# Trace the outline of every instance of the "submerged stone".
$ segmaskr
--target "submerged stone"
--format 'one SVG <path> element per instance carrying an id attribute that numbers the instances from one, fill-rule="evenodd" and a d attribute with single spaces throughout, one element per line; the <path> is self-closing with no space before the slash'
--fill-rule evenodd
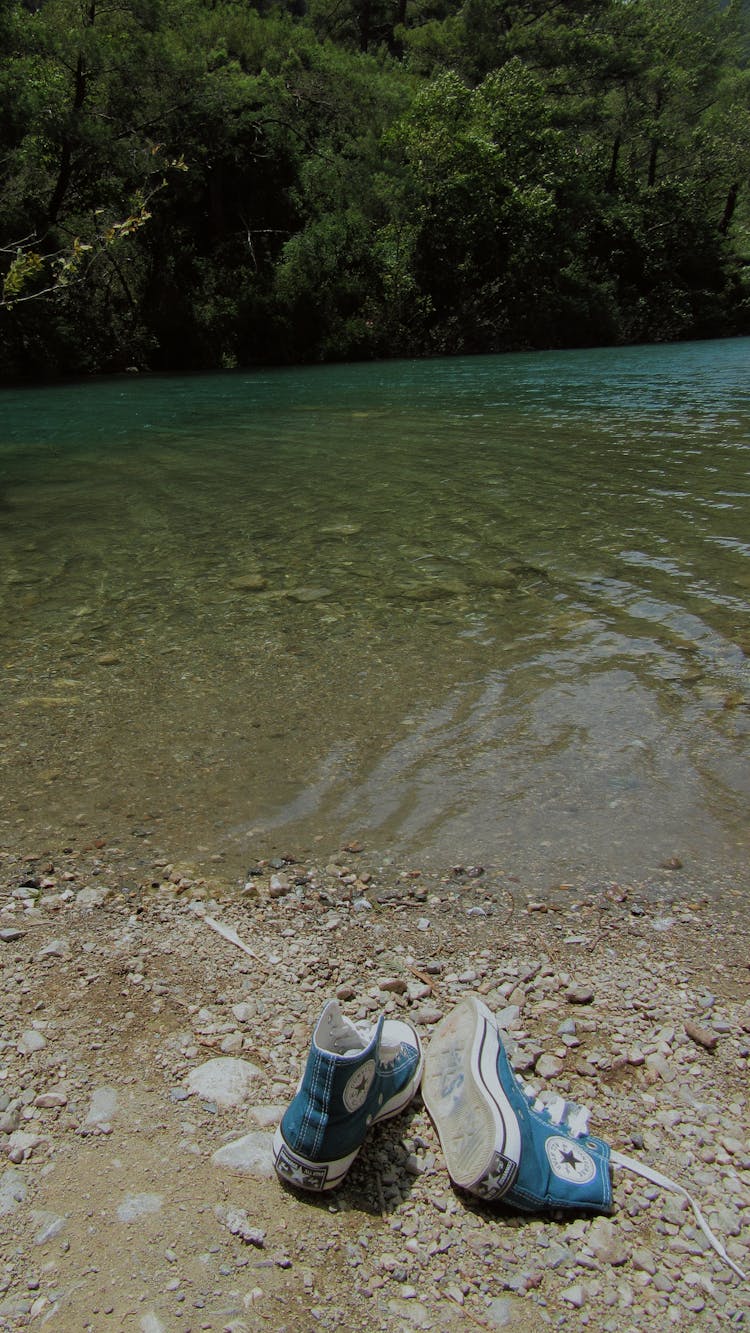
<path id="1" fill-rule="evenodd" d="M 457 580 L 434 580 L 432 581 L 402 585 L 399 589 L 400 595 L 410 600 L 423 601 L 431 601 L 460 596 L 468 592 L 465 584 Z"/>
<path id="2" fill-rule="evenodd" d="M 315 602 L 329 598 L 332 594 L 332 589 L 325 587 L 304 587 L 294 588 L 286 591 L 286 597 L 290 600 L 302 604 Z"/>
<path id="3" fill-rule="evenodd" d="M 259 573 L 249 573 L 234 577 L 230 581 L 230 586 L 239 591 L 246 591 L 251 592 L 264 590 L 267 586 L 267 579 Z"/>

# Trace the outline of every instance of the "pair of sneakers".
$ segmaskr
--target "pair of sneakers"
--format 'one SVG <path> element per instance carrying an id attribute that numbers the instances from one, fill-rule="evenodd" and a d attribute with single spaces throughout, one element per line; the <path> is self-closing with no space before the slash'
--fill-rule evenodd
<path id="1" fill-rule="evenodd" d="M 274 1162 L 280 1179 L 303 1190 L 324 1191 L 340 1186 L 372 1125 L 404 1110 L 422 1084 L 422 1097 L 438 1132 L 449 1175 L 456 1186 L 485 1201 L 500 1201 L 528 1212 L 554 1209 L 609 1212 L 612 1202 L 611 1166 L 623 1167 L 688 1201 L 709 1244 L 738 1277 L 748 1280 L 710 1228 L 695 1200 L 683 1187 L 646 1163 L 624 1156 L 587 1132 L 587 1112 L 558 1096 L 539 1098 L 513 1074 L 495 1017 L 479 998 L 470 994 L 435 1026 L 425 1057 L 419 1037 L 410 1024 L 381 1016 L 377 1024 L 353 1023 L 343 1015 L 336 999 L 326 1005 L 314 1031 L 309 1057 L 300 1085 L 274 1136 Z"/>
<path id="2" fill-rule="evenodd" d="M 503 1200 L 528 1212 L 553 1207 L 609 1210 L 612 1196 L 608 1145 L 586 1134 L 585 1114 L 559 1098 L 544 1106 L 520 1085 L 510 1066 L 495 1018 L 475 995 L 462 1000 L 435 1028 L 425 1058 L 417 1032 L 407 1023 L 382 1017 L 375 1026 L 348 1021 L 334 999 L 326 1005 L 314 1032 L 308 1061 L 299 1087 L 274 1136 L 274 1156 L 277 1175 L 298 1188 L 323 1192 L 341 1184 L 372 1124 L 398 1114 L 411 1101 L 421 1082 L 423 1099 L 437 1129 L 449 1173 L 455 1185 L 485 1200 Z"/>

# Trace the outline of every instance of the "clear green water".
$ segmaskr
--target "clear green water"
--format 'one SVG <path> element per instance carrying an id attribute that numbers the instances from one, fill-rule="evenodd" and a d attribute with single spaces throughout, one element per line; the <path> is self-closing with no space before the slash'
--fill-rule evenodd
<path id="1" fill-rule="evenodd" d="M 422 865 L 482 861 L 541 884 L 578 873 L 622 878 L 645 874 L 673 854 L 706 880 L 747 882 L 750 607 L 750 340 L 192 377 L 137 378 L 5 392 L 0 396 L 0 573 L 3 722 L 0 740 L 0 841 L 8 847 L 51 839 L 82 818 L 93 834 L 115 839 L 148 826 L 169 855 L 200 860 L 222 851 L 232 869 L 263 853 L 334 848 L 357 836 L 375 853 Z"/>

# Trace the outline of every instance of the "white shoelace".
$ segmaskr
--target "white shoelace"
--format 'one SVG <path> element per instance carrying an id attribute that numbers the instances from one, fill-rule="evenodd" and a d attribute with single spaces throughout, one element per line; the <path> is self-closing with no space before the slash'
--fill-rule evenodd
<path id="1" fill-rule="evenodd" d="M 743 1281 L 747 1281 L 747 1275 L 728 1255 L 724 1246 L 711 1229 L 695 1199 L 685 1188 L 653 1168 L 611 1148 L 610 1159 L 614 1166 L 629 1170 L 654 1184 L 687 1200 L 692 1208 L 699 1226 L 711 1246 L 724 1263 Z M 573 1138 L 580 1138 L 588 1134 L 589 1110 L 574 1103 L 565 1101 L 559 1094 L 538 1095 L 532 1087 L 517 1078 L 521 1090 L 535 1112 L 542 1115 L 551 1123 L 568 1131 Z"/>
<path id="2" fill-rule="evenodd" d="M 378 1026 L 365 1019 L 352 1021 L 341 1015 L 333 1014 L 329 1021 L 329 1032 L 331 1044 L 331 1053 L 347 1058 L 355 1059 L 370 1045 Z M 387 1067 L 392 1066 L 401 1053 L 401 1043 L 389 1046 L 382 1042 L 378 1054 L 380 1065 Z M 361 1045 L 356 1044 L 358 1039 Z"/>
<path id="3" fill-rule="evenodd" d="M 610 1156 L 614 1165 L 630 1170 L 660 1187 L 686 1199 L 692 1207 L 697 1221 L 703 1233 L 716 1253 L 731 1270 L 744 1281 L 748 1280 L 742 1269 L 730 1258 L 721 1242 L 716 1236 L 708 1224 L 696 1201 L 685 1188 L 654 1169 L 615 1150 L 611 1150 Z"/>
<path id="4" fill-rule="evenodd" d="M 586 1136 L 589 1131 L 590 1110 L 576 1103 L 568 1101 L 558 1094 L 538 1094 L 531 1085 L 525 1083 L 517 1077 L 518 1084 L 534 1112 L 541 1115 L 556 1127 L 561 1127 L 572 1137 L 577 1139 Z"/>
<path id="5" fill-rule="evenodd" d="M 355 1057 L 365 1050 L 372 1039 L 374 1028 L 367 1020 L 350 1021 L 337 1007 L 328 1009 L 324 1030 L 321 1034 L 324 1049 L 330 1053 L 346 1057 Z"/>

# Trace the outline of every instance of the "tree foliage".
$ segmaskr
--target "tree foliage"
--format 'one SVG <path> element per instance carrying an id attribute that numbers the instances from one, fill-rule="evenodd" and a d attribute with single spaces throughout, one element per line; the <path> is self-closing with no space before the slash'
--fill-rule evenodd
<path id="1" fill-rule="evenodd" d="M 15 376 L 145 367 L 194 368 L 276 361 L 490 350 L 728 334 L 750 327 L 750 129 L 748 5 L 736 0 L 255 0 L 0 0 L 0 374 Z"/>

